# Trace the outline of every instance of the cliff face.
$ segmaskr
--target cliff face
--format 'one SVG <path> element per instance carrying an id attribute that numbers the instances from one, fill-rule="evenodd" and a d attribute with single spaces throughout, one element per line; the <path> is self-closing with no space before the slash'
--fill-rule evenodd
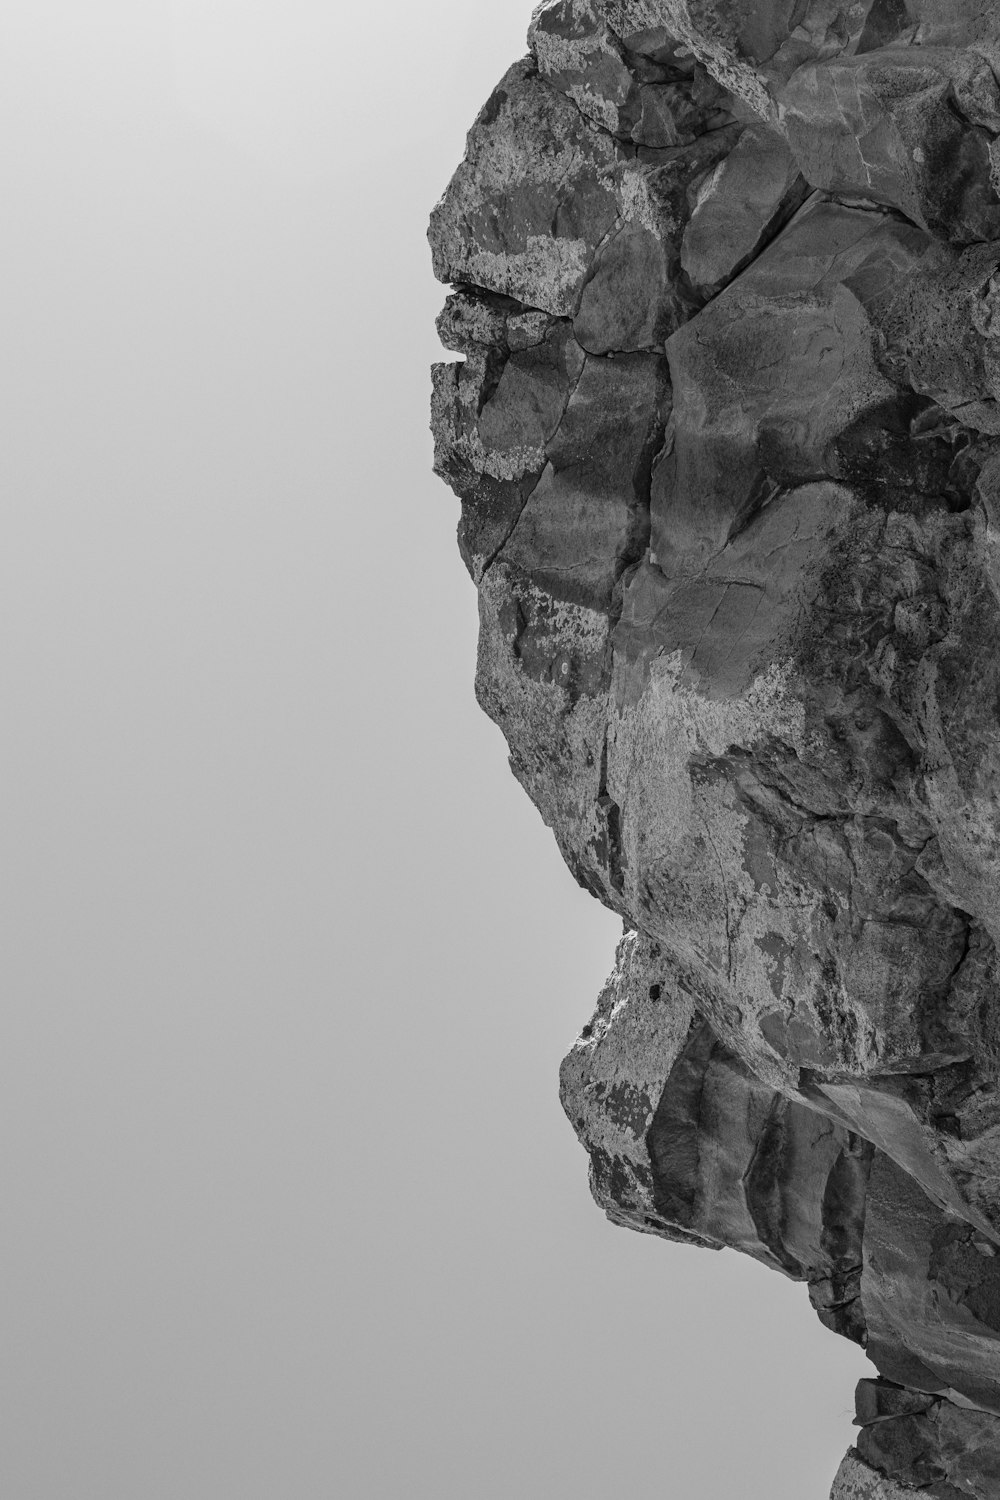
<path id="1" fill-rule="evenodd" d="M 434 368 L 436 466 L 462 499 L 459 546 L 480 592 L 479 701 L 507 736 L 512 768 L 550 827 L 574 876 L 625 921 L 615 970 L 562 1070 L 563 1105 L 590 1157 L 593 1195 L 618 1224 L 710 1247 L 733 1246 L 804 1283 L 823 1323 L 864 1346 L 879 1375 L 858 1388 L 859 1439 L 834 1482 L 837 1500 L 1000 1495 L 1000 639 L 1000 88 L 1000 2 L 968 0 L 548 0 L 531 19 L 529 56 L 508 70 L 471 129 L 466 155 L 431 219 L 435 273 L 454 286 L 438 324 L 443 342 L 465 359 Z"/>

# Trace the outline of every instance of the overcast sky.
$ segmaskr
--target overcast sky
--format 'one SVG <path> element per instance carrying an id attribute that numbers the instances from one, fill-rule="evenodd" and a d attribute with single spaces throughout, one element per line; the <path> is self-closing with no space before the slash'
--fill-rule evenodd
<path id="1" fill-rule="evenodd" d="M 458 503 L 432 474 L 426 410 L 439 289 L 430 276 L 424 221 L 462 151 L 464 132 L 493 83 L 522 50 L 529 4 L 431 0 L 345 8 L 334 0 L 33 0 L 0 19 L 0 295 L 4 394 L 0 630 L 3 995 L 0 1001 L 0 1495 L 15 1500 L 593 1500 L 610 1495 L 822 1500 L 851 1435 L 852 1390 L 864 1358 L 818 1325 L 803 1290 L 729 1252 L 715 1257 L 611 1228 L 588 1197 L 585 1159 L 557 1105 L 557 1068 L 609 971 L 618 924 L 575 884 L 507 768 L 503 740 L 474 704 L 475 597 L 453 544 Z"/>

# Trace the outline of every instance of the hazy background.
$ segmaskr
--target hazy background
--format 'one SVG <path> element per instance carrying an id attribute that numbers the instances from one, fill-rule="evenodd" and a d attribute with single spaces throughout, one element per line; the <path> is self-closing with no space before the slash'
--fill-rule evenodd
<path id="1" fill-rule="evenodd" d="M 714 1257 L 612 1229 L 589 1199 L 585 1160 L 558 1108 L 557 1068 L 610 967 L 617 925 L 563 869 L 551 838 L 506 769 L 503 741 L 474 705 L 475 596 L 453 545 L 458 503 L 431 474 L 426 409 L 437 306 L 423 229 L 485 94 L 523 46 L 529 3 L 428 0 L 346 8 L 317 0 L 35 0 L 0 20 L 0 344 L 3 372 L 0 628 L 3 989 L 0 1004 L 0 1488 L 5 1500 L 591 1500 L 608 1495 L 822 1500 L 846 1444 L 860 1353 L 821 1329 L 803 1291 L 728 1252 Z"/>

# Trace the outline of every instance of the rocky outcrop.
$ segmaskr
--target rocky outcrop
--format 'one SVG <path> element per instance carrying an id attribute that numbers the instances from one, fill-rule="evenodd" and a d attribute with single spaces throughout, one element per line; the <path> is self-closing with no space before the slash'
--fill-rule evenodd
<path id="1" fill-rule="evenodd" d="M 1000 6 L 968 0 L 548 0 L 531 19 L 528 56 L 508 70 L 470 131 L 467 154 L 431 219 L 435 272 L 454 286 L 438 324 L 443 343 L 464 357 L 434 370 L 435 466 L 461 497 L 460 550 L 480 591 L 479 701 L 507 736 L 512 768 L 550 827 L 574 876 L 625 923 L 614 972 L 562 1068 L 562 1102 L 589 1156 L 593 1195 L 617 1224 L 707 1247 L 733 1246 L 805 1285 L 822 1322 L 865 1347 L 878 1375 L 858 1388 L 858 1440 L 833 1483 L 836 1500 L 1000 1495 L 1000 559 Z"/>

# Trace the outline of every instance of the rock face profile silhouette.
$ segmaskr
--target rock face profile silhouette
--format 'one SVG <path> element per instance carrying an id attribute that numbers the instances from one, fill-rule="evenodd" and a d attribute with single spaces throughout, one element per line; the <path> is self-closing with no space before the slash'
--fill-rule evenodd
<path id="1" fill-rule="evenodd" d="M 506 735 L 512 769 L 551 829 L 575 878 L 624 920 L 615 968 L 562 1069 L 562 1103 L 589 1157 L 593 1195 L 616 1224 L 706 1247 L 732 1246 L 803 1283 L 822 1323 L 863 1346 L 875 1370 L 857 1389 L 858 1439 L 834 1480 L 834 1500 L 1000 1496 L 1000 546 L 1000 6 L 991 0 L 547 0 L 531 18 L 528 55 L 507 71 L 470 130 L 466 155 L 431 218 L 435 274 L 453 287 L 438 324 L 443 343 L 465 358 L 434 368 L 435 467 L 461 498 L 460 549 L 480 593 L 477 699 Z"/>

